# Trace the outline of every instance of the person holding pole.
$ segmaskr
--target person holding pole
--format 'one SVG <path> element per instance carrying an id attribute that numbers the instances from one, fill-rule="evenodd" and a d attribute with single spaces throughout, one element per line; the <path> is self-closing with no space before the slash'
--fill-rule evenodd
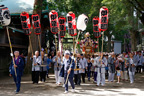
<path id="1" fill-rule="evenodd" d="M 43 64 L 42 66 L 41 64 L 40 71 L 40 80 L 43 82 L 47 81 L 46 80 L 47 66 L 47 61 L 48 57 L 46 56 L 45 55 L 43 51 L 41 51 L 41 56 Z"/>
<path id="2" fill-rule="evenodd" d="M 116 71 L 115 68 L 115 64 L 116 60 L 114 52 L 113 54 L 112 52 L 111 57 L 108 58 L 108 63 L 109 73 L 108 80 L 109 82 L 113 82 L 114 81 L 115 71 Z"/>
<path id="3" fill-rule="evenodd" d="M 42 60 L 41 61 L 41 56 L 39 56 L 39 51 L 35 51 L 35 55 L 32 57 L 33 61 L 32 66 L 32 80 L 34 85 L 34 83 L 38 84 L 39 79 L 40 67 Z"/>
<path id="4" fill-rule="evenodd" d="M 78 53 L 75 61 L 76 67 L 75 65 L 74 76 L 75 80 L 74 78 L 75 84 L 76 85 L 80 85 L 81 81 L 81 75 L 82 71 L 85 71 L 81 69 L 84 69 L 81 67 L 83 67 L 81 62 L 80 64 L 80 54 Z"/>
<path id="5" fill-rule="evenodd" d="M 61 58 L 60 51 L 57 51 L 57 55 L 52 58 L 52 62 L 54 63 L 54 71 L 56 83 L 58 85 L 60 85 L 60 76 L 59 75 L 61 67 Z"/>
<path id="6" fill-rule="evenodd" d="M 17 88 L 15 93 L 18 94 L 20 90 L 21 82 L 21 76 L 23 75 L 24 63 L 23 59 L 19 56 L 19 51 L 15 51 L 14 54 L 14 60 L 15 64 L 13 63 L 13 59 L 12 61 L 9 68 L 10 76 L 9 74 L 10 78 L 12 76 L 16 85 Z M 15 73 L 14 67 L 16 70 L 16 74 Z M 16 75 L 17 74 L 17 77 Z"/>
<path id="7" fill-rule="evenodd" d="M 87 67 L 88 66 L 87 61 L 87 60 L 83 55 L 82 53 L 81 56 L 80 63 L 81 63 L 83 67 L 82 67 L 84 71 L 81 72 L 82 79 L 83 83 L 85 83 L 85 79 Z"/>
<path id="8" fill-rule="evenodd" d="M 74 59 L 73 61 L 71 57 L 70 58 L 70 53 L 67 49 L 64 54 L 63 65 L 63 69 L 62 67 L 63 71 L 60 72 L 64 72 L 64 76 L 65 88 L 65 93 L 64 91 L 65 94 L 68 93 L 68 82 L 66 82 L 67 80 L 68 79 L 72 87 L 72 92 L 75 92 L 75 87 L 73 79 L 74 75 L 74 71 L 75 65 Z"/>
<path id="9" fill-rule="evenodd" d="M 97 86 L 101 85 L 100 84 L 100 82 L 103 87 L 105 84 L 105 66 L 107 66 L 107 61 L 105 57 L 104 58 L 103 53 L 99 53 L 99 56 L 96 61 L 97 63 L 96 62 L 97 68 Z"/>

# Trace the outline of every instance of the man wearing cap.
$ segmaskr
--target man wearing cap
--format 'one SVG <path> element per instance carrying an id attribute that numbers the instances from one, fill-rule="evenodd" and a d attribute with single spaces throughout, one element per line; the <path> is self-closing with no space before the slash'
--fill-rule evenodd
<path id="1" fill-rule="evenodd" d="M 83 70 L 81 73 L 82 78 L 83 82 L 84 84 L 85 82 L 85 74 L 86 74 L 85 70 L 87 70 L 87 65 L 88 67 L 87 61 L 86 57 L 85 59 L 82 53 L 81 56 L 80 63 L 81 63 L 83 67 L 82 71 Z"/>
<path id="2" fill-rule="evenodd" d="M 65 87 L 65 92 L 63 93 L 68 93 L 68 82 L 66 82 L 67 78 L 68 75 L 68 80 L 70 83 L 72 87 L 72 92 L 75 92 L 75 88 L 73 80 L 74 74 L 75 63 L 74 60 L 72 60 L 71 56 L 70 58 L 70 53 L 67 49 L 64 54 L 64 58 L 62 64 L 63 62 L 63 68 L 61 69 L 65 70 L 60 72 L 65 72 L 64 73 L 64 77 Z M 63 73 L 59 73 L 61 74 Z"/>
<path id="3" fill-rule="evenodd" d="M 21 81 L 21 76 L 23 75 L 24 63 L 23 59 L 19 56 L 19 51 L 15 51 L 14 54 L 15 57 L 14 58 L 15 66 L 13 62 L 13 60 L 11 63 L 9 68 L 10 76 L 12 76 L 16 85 L 17 89 L 16 90 L 16 94 L 20 91 Z M 16 70 L 16 75 L 15 72 L 15 68 Z"/>
<path id="4" fill-rule="evenodd" d="M 108 63 L 109 73 L 108 80 L 109 82 L 113 82 L 114 81 L 115 69 L 115 63 L 116 59 L 115 58 L 115 54 L 113 53 L 111 53 L 111 57 L 108 58 Z"/>
<path id="5" fill-rule="evenodd" d="M 97 86 L 101 85 L 100 84 L 100 82 L 103 87 L 105 84 L 105 66 L 107 66 L 107 61 L 105 57 L 104 58 L 103 53 L 99 53 L 99 56 L 96 61 L 96 64 L 98 68 L 97 69 L 97 73 L 98 71 L 97 76 Z"/>

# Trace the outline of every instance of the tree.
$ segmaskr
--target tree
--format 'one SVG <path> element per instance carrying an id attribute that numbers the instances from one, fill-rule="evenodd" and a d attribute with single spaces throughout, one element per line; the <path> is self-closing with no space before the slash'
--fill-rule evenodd
<path id="1" fill-rule="evenodd" d="M 28 53 L 27 64 L 26 69 L 27 73 L 32 72 L 30 71 L 31 69 L 31 62 L 30 58 L 32 53 L 34 53 L 37 49 L 38 51 L 38 39 L 36 35 L 35 36 L 34 32 L 32 32 L 31 36 L 31 40 L 32 44 L 33 52 L 32 51 L 29 45 L 28 48 Z M 34 5 L 33 14 L 39 14 L 40 18 L 41 18 L 42 9 L 43 7 L 42 8 L 43 2 L 45 0 L 35 0 Z M 31 27 L 32 31 L 35 31 L 33 29 L 33 27 Z"/>
<path id="2" fill-rule="evenodd" d="M 144 1 L 142 0 L 128 0 L 129 3 L 141 14 L 139 17 L 141 21 L 143 24 L 144 26 Z"/>

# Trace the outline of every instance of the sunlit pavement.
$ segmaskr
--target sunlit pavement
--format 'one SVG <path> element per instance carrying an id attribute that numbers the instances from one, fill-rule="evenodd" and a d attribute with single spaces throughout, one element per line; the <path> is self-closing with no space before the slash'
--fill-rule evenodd
<path id="1" fill-rule="evenodd" d="M 117 83 L 116 78 L 114 82 L 108 82 L 106 79 L 106 83 L 105 86 L 99 86 L 99 87 L 94 84 L 92 78 L 90 82 L 88 81 L 85 82 L 87 83 L 82 83 L 81 86 L 76 86 L 75 94 L 71 92 L 71 87 L 69 87 L 69 92 L 66 94 L 62 93 L 64 92 L 64 88 L 62 86 L 58 86 L 55 84 L 54 75 L 50 75 L 50 76 L 45 83 L 40 82 L 37 86 L 37 84 L 32 84 L 31 80 L 31 76 L 30 75 L 26 76 L 23 76 L 22 81 L 21 90 L 19 94 L 15 94 L 14 92 L 15 88 L 15 84 L 13 83 L 13 79 L 8 77 L 0 78 L 0 96 L 16 96 L 14 95 L 21 96 L 80 96 L 78 95 L 85 96 L 144 96 L 144 74 L 136 74 L 136 78 L 135 83 L 131 84 L 130 85 L 129 81 L 121 82 L 118 84 L 117 85 L 116 81 Z M 87 78 L 86 79 L 87 81 Z"/>

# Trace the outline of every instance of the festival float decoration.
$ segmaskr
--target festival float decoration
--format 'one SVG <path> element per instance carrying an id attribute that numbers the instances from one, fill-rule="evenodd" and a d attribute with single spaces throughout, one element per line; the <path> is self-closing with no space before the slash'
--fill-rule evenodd
<path id="1" fill-rule="evenodd" d="M 97 42 L 98 44 L 98 42 L 91 39 L 90 36 L 89 32 L 88 31 L 85 35 L 85 39 L 81 40 L 80 43 L 80 48 L 82 49 L 82 53 L 92 55 L 94 53 L 94 49 L 98 48 Z"/>

